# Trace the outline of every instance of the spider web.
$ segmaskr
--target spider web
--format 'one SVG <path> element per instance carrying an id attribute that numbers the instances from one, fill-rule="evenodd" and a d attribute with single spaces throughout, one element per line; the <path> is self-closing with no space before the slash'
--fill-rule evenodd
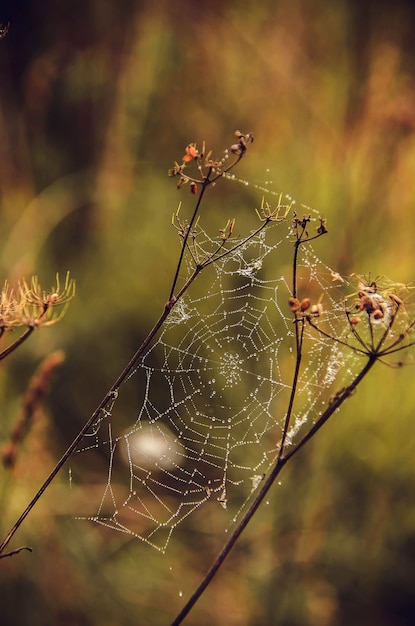
<path id="1" fill-rule="evenodd" d="M 80 456 L 94 454 L 99 475 L 106 466 L 106 483 L 90 501 L 91 511 L 80 517 L 138 538 L 164 552 L 176 526 L 201 506 L 215 506 L 220 510 L 240 510 L 260 484 L 276 457 L 291 388 L 295 361 L 293 316 L 287 303 L 290 296 L 289 277 L 292 272 L 293 243 L 291 233 L 278 231 L 287 225 L 274 224 L 243 243 L 233 239 L 235 250 L 205 268 L 190 289 L 174 306 L 158 337 L 142 357 L 137 367 L 85 438 L 78 451 Z M 351 375 L 358 358 L 333 341 L 307 330 L 303 346 L 306 355 L 299 382 L 295 407 L 287 444 L 293 443 L 304 425 L 313 421 L 332 393 Z M 303 245 L 298 264 L 299 295 L 317 302 L 324 296 L 326 330 L 339 335 L 339 322 L 344 326 L 344 306 L 339 295 L 339 287 L 350 289 L 344 279 L 321 262 L 309 245 Z M 198 235 L 198 250 L 209 251 L 218 245 L 201 230 Z M 194 267 L 194 260 L 188 255 L 188 274 Z M 131 418 L 131 406 L 139 406 L 137 414 Z"/>

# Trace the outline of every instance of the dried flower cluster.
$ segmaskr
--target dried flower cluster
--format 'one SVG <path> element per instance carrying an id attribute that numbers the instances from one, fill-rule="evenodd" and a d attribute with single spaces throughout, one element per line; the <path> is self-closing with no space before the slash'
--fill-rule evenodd
<path id="1" fill-rule="evenodd" d="M 400 284 L 383 286 L 377 281 L 368 280 L 357 276 L 358 282 L 357 299 L 354 295 L 352 304 L 348 306 L 346 298 L 345 305 L 345 311 L 349 338 L 344 338 L 343 332 L 335 337 L 316 324 L 314 318 L 320 315 L 312 315 L 312 310 L 307 314 L 304 302 L 290 301 L 290 308 L 298 316 L 297 311 L 301 312 L 313 328 L 323 335 L 353 350 L 354 352 L 373 360 L 378 360 L 395 367 L 403 364 L 402 360 L 392 362 L 384 359 L 406 349 L 415 344 L 410 335 L 415 327 L 415 320 L 411 319 L 406 308 L 409 303 L 410 287 Z"/>
<path id="2" fill-rule="evenodd" d="M 310 215 L 299 218 L 294 210 L 293 217 L 293 224 L 292 228 L 294 236 L 296 241 L 301 241 L 310 240 L 320 236 L 328 232 L 327 227 L 327 222 L 326 218 L 322 217 L 319 218 L 319 225 L 316 229 L 318 235 L 309 235 L 308 229 L 311 221 L 311 217 Z"/>
<path id="3" fill-rule="evenodd" d="M 212 159 L 212 150 L 207 153 L 204 141 L 200 152 L 198 149 L 196 143 L 191 143 L 186 146 L 184 155 L 182 158 L 182 164 L 175 162 L 173 168 L 168 170 L 168 176 L 179 176 L 177 187 L 179 189 L 185 184 L 189 183 L 191 193 L 196 194 L 198 190 L 198 184 L 207 184 L 213 182 L 231 169 L 240 159 L 245 154 L 248 144 L 252 143 L 254 139 L 252 133 L 245 134 L 236 130 L 237 143 L 233 144 L 229 150 L 225 150 L 221 158 Z M 195 163 L 198 174 L 194 176 L 189 174 L 185 173 L 185 169 L 191 162 Z M 229 151 L 238 157 L 230 165 L 225 165 L 229 158 Z"/>
<path id="4" fill-rule="evenodd" d="M 75 283 L 68 272 L 64 283 L 61 287 L 59 276 L 56 274 L 56 283 L 48 292 L 42 289 L 37 277 L 32 277 L 30 283 L 23 279 L 19 284 L 17 290 L 12 289 L 6 281 L 0 294 L 0 338 L 8 331 L 18 328 L 26 328 L 26 331 L 7 348 L 0 353 L 0 360 L 12 352 L 35 328 L 52 325 L 61 319 L 65 311 L 65 307 L 60 308 L 71 300 L 75 292 Z"/>
<path id="5" fill-rule="evenodd" d="M 35 327 L 52 325 L 61 319 L 66 309 L 65 307 L 59 310 L 62 305 L 66 305 L 73 297 L 75 293 L 75 283 L 67 272 L 64 285 L 61 287 L 58 273 L 56 276 L 56 284 L 48 291 L 43 290 L 39 282 L 37 277 L 33 277 L 29 285 L 24 280 L 20 284 L 20 290 L 21 300 L 23 307 L 23 319 L 26 325 Z"/>

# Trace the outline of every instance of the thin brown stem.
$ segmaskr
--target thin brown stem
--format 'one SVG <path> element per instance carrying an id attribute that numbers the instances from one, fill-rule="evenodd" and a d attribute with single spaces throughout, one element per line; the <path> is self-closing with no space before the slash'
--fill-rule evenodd
<path id="1" fill-rule="evenodd" d="M 0 545 L 0 556 L 16 532 L 50 484 L 76 449 L 78 445 L 91 427 L 108 405 L 117 395 L 120 387 L 133 371 L 143 353 L 158 332 L 171 311 L 174 305 L 181 297 L 195 279 L 200 271 L 200 268 L 194 271 L 180 291 L 173 302 L 168 302 L 165 307 L 163 312 L 154 326 L 132 357 L 128 363 L 90 417 L 79 432 L 39 489 L 10 530 Z"/>
<path id="2" fill-rule="evenodd" d="M 296 395 L 302 359 L 302 349 L 305 320 L 299 318 L 296 313 L 295 326 L 296 360 L 291 391 L 282 433 L 278 454 L 273 468 L 257 495 L 217 557 L 198 587 L 170 626 L 179 626 L 211 582 L 242 533 L 256 512 L 286 462 L 286 456 L 283 455 Z M 294 245 L 294 250 L 292 272 L 292 297 L 297 298 L 297 272 L 299 248 L 302 242 L 301 238 L 305 231 L 303 228 L 302 233 L 298 235 Z"/>
<path id="3" fill-rule="evenodd" d="M 219 253 L 223 245 L 219 246 L 215 252 L 207 258 L 205 262 L 202 263 L 203 267 L 207 267 L 207 266 L 220 260 L 232 253 L 243 246 L 254 238 L 272 223 L 277 223 L 277 221 L 272 219 L 266 219 L 259 227 L 248 236 L 244 239 L 240 241 L 232 247 L 220 253 Z"/>
<path id="4" fill-rule="evenodd" d="M 334 413 L 343 403 L 346 399 L 352 395 L 356 389 L 358 385 L 372 368 L 378 359 L 377 355 L 369 355 L 368 361 L 352 382 L 352 383 L 336 395 L 330 403 L 326 410 L 298 443 L 285 455 L 284 455 L 282 459 L 285 463 L 289 460 L 315 435 Z"/>
<path id="5" fill-rule="evenodd" d="M 213 166 L 209 167 L 207 172 L 202 181 L 198 181 L 201 183 L 201 189 L 190 221 L 183 239 L 182 247 L 176 269 L 169 295 L 169 302 L 172 302 L 174 298 L 174 293 L 183 261 L 189 238 L 193 227 L 196 221 L 204 194 L 208 186 L 222 177 L 237 165 L 244 154 L 240 154 L 230 165 L 212 178 L 211 178 L 213 171 Z"/>
<path id="6" fill-rule="evenodd" d="M 351 383 L 342 393 L 338 395 L 309 431 L 286 455 L 282 456 L 278 455 L 275 465 L 263 484 L 254 500 L 245 514 L 207 572 L 199 585 L 180 612 L 170 625 L 172 626 L 179 626 L 180 625 L 209 585 L 219 570 L 240 536 L 265 498 L 281 471 L 288 461 L 300 451 L 322 427 L 347 398 L 354 392 L 356 388 L 373 366 L 377 359 L 371 356 L 366 364 Z"/>
<path id="7" fill-rule="evenodd" d="M 31 326 L 15 341 L 9 346 L 0 353 L 0 361 L 7 357 L 8 356 L 13 352 L 21 345 L 22 345 L 25 340 L 32 334 L 35 328 Z"/>
<path id="8" fill-rule="evenodd" d="M 362 355 L 366 355 L 371 351 L 367 346 L 365 350 L 356 347 L 356 346 L 351 345 L 346 341 L 340 339 L 328 333 L 315 324 L 313 322 L 310 316 L 305 316 L 310 326 L 316 331 L 323 336 L 333 341 L 350 349 L 356 353 Z M 354 332 L 353 335 L 358 339 L 357 333 Z M 359 342 L 363 345 L 366 345 L 362 342 Z"/>
<path id="9" fill-rule="evenodd" d="M 174 297 L 174 291 L 175 291 L 179 275 L 182 265 L 190 234 L 197 217 L 202 200 L 207 187 L 210 182 L 209 178 L 211 171 L 211 169 L 202 184 L 201 190 L 198 197 L 195 208 L 188 226 L 184 237 L 180 254 L 175 273 L 172 283 L 170 292 L 169 297 L 169 302 L 172 302 Z"/>
<path id="10" fill-rule="evenodd" d="M 211 179 L 210 178 L 214 167 L 209 167 L 202 183 L 202 187 L 190 222 L 184 238 L 181 251 L 170 291 L 169 298 L 161 315 L 149 333 L 118 377 L 55 466 L 30 502 L 16 521 L 0 545 L 0 556 L 18 529 L 66 462 L 76 449 L 78 445 L 99 416 L 117 395 L 120 387 L 133 371 L 143 353 L 158 332 L 174 306 L 198 275 L 203 267 L 198 265 L 176 296 L 174 295 L 185 252 L 190 234 L 198 214 L 202 199 L 208 185 L 214 182 L 232 169 L 241 159 L 244 154 L 240 154 L 229 166 Z M 14 344 L 0 354 L 0 358 L 2 358 L 18 347 L 33 331 L 35 327 L 30 327 Z M 45 307 L 43 314 L 47 312 Z"/>
<path id="11" fill-rule="evenodd" d="M 293 381 L 291 388 L 290 397 L 284 422 L 277 460 L 277 465 L 283 455 L 284 450 L 287 437 L 296 395 L 299 376 L 302 358 L 302 348 L 304 332 L 304 327 L 305 321 L 299 317 L 296 311 L 294 320 L 295 330 L 296 360 L 294 372 Z M 294 249 L 292 273 L 292 297 L 296 299 L 298 289 L 297 278 L 298 255 L 301 242 L 301 236 L 296 241 L 294 245 Z"/>

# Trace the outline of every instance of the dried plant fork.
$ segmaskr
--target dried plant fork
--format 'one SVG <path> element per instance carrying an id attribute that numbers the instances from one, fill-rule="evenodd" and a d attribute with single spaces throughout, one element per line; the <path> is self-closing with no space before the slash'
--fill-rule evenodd
<path id="1" fill-rule="evenodd" d="M 304 244 L 327 232 L 325 220 L 321 220 L 316 235 L 310 237 L 307 231 L 309 218 L 299 219 L 294 215 L 293 231 L 295 236 L 292 272 L 292 294 L 289 300 L 289 307 L 294 314 L 296 359 L 290 396 L 284 422 L 277 456 L 273 467 L 263 482 L 255 498 L 198 586 L 183 608 L 170 625 L 175 626 L 181 624 L 214 578 L 242 533 L 253 517 L 285 465 L 309 442 L 330 418 L 355 391 L 359 385 L 377 362 L 385 363 L 385 358 L 407 349 L 415 344 L 409 337 L 415 325 L 415 321 L 408 318 L 402 297 L 393 290 L 387 289 L 383 290 L 374 282 L 359 281 L 358 297 L 351 309 L 345 307 L 345 322 L 353 341 L 332 335 L 319 325 L 323 310 L 322 305 L 318 303 L 313 305 L 308 297 L 298 299 L 298 286 L 297 281 L 299 248 Z M 363 366 L 348 385 L 338 390 L 331 398 L 327 407 L 298 442 L 287 449 L 286 444 L 298 387 L 299 375 L 303 359 L 302 349 L 305 329 L 308 325 L 314 333 L 320 334 L 360 355 L 363 359 Z M 363 324 L 366 337 L 356 329 L 359 324 Z M 395 332 L 395 326 L 399 320 L 400 328 Z M 399 361 L 394 366 L 399 366 L 403 363 Z"/>
<path id="2" fill-rule="evenodd" d="M 195 265 L 194 271 L 182 287 L 176 291 L 181 268 L 191 235 L 199 213 L 202 200 L 207 188 L 233 169 L 245 155 L 248 145 L 254 141 L 251 133 L 246 134 L 236 131 L 236 143 L 227 150 L 222 158 L 213 160 L 210 153 L 205 157 L 205 147 L 200 154 L 195 144 L 189 144 L 186 148 L 182 165 L 177 164 L 169 171 L 169 175 L 179 177 L 178 187 L 189 183 L 191 193 L 198 196 L 189 224 L 182 228 L 182 246 L 168 298 L 162 313 L 153 327 L 92 414 L 50 473 L 38 491 L 28 504 L 5 537 L 0 545 L 0 558 L 16 553 L 16 551 L 4 553 L 5 549 L 19 528 L 66 462 L 72 455 L 83 438 L 102 415 L 106 415 L 108 409 L 114 402 L 121 386 L 135 368 L 141 356 L 157 334 L 175 305 L 198 276 L 200 272 L 217 258 L 219 254 L 228 254 L 230 250 L 224 250 L 223 246 L 231 238 L 232 230 L 229 226 L 221 235 L 222 243 L 216 252 Z M 68 301 L 73 294 L 74 285 L 68 277 L 63 291 L 50 294 L 41 293 L 38 283 L 34 283 L 30 289 L 24 284 L 22 288 L 26 294 L 24 310 L 31 310 L 35 305 L 43 302 L 43 308 L 36 318 L 44 323 L 52 323 L 53 318 L 50 314 L 51 307 L 58 303 L 53 299 L 58 297 L 59 303 Z M 185 169 L 188 162 L 194 162 L 198 173 L 196 177 L 188 176 Z M 34 321 L 26 332 L 28 336 L 36 326 Z M 265 227 L 274 218 L 270 217 L 260 228 Z"/>

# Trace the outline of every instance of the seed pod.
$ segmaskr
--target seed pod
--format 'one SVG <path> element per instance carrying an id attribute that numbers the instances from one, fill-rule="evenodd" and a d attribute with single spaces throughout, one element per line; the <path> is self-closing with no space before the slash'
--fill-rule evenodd
<path id="1" fill-rule="evenodd" d="M 384 316 L 384 315 L 383 311 L 379 308 L 375 310 L 374 311 L 372 315 L 374 320 L 378 320 L 383 318 Z"/>
<path id="2" fill-rule="evenodd" d="M 301 303 L 300 307 L 302 311 L 306 311 L 310 306 L 311 304 L 311 300 L 308 298 L 304 298 L 301 302 Z"/>
<path id="3" fill-rule="evenodd" d="M 241 154 L 242 150 L 241 144 L 239 143 L 235 144 L 233 144 L 230 148 L 231 152 L 235 154 Z"/>
<path id="4" fill-rule="evenodd" d="M 292 312 L 296 312 L 299 310 L 300 306 L 300 304 L 297 298 L 290 297 L 288 301 L 289 307 Z"/>

